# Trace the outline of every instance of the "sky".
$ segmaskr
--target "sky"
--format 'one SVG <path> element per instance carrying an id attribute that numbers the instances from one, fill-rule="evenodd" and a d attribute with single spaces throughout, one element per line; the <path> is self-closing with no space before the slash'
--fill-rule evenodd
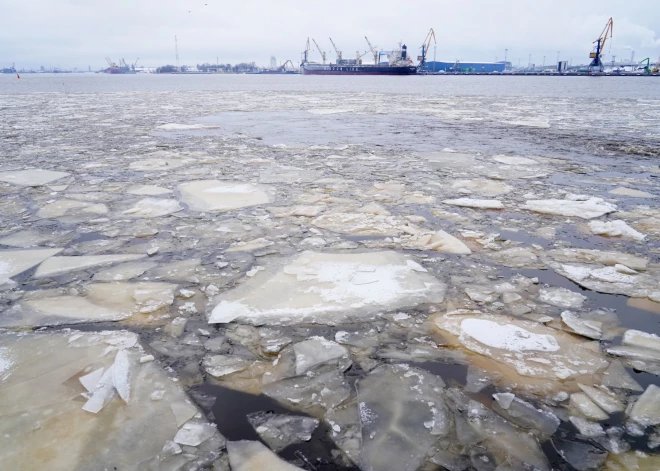
<path id="1" fill-rule="evenodd" d="M 515 65 L 535 64 L 554 64 L 557 59 L 571 60 L 573 64 L 588 63 L 593 41 L 600 35 L 609 17 L 614 17 L 614 36 L 605 47 L 603 60 L 630 58 L 634 49 L 637 61 L 649 57 L 654 64 L 660 56 L 660 0 L 410 0 L 406 2 L 383 0 L 168 0 L 0 0 L 0 69 L 15 63 L 17 68 L 59 67 L 85 69 L 107 67 L 105 56 L 117 62 L 122 57 L 129 63 L 152 67 L 175 63 L 175 36 L 177 36 L 180 64 L 255 62 L 259 65 L 269 65 L 271 55 L 281 64 L 288 59 L 299 63 L 307 37 L 315 38 L 330 60 L 335 60 L 335 54 L 328 38 L 332 38 L 347 59 L 368 50 L 364 35 L 379 49 L 392 50 L 401 40 L 415 57 L 430 27 L 437 35 L 436 60 L 471 62 L 503 60 L 508 48 L 508 60 Z M 314 51 L 311 58 L 320 61 L 320 55 Z M 433 59 L 434 51 L 431 47 L 428 58 Z"/>

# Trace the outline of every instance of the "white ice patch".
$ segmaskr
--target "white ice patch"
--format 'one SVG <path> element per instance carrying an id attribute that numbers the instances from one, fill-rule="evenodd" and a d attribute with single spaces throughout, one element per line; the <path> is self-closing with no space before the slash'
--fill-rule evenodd
<path id="1" fill-rule="evenodd" d="M 44 185 L 51 182 L 66 177 L 70 173 L 38 169 L 29 169 L 31 170 L 11 171 L 6 171 L 0 172 L 0 181 L 22 186 L 28 186 L 32 187 Z"/>
<path id="2" fill-rule="evenodd" d="M 479 342 L 490 347 L 496 348 L 513 352 L 533 351 L 550 352 L 559 351 L 559 346 L 555 338 L 549 335 L 537 334 L 520 327 L 510 324 L 502 324 L 484 319 L 466 319 L 461 322 L 461 328 L 463 332 Z"/>
<path id="3" fill-rule="evenodd" d="M 505 206 L 498 200 L 473 199 L 469 198 L 460 198 L 458 199 L 454 199 L 444 200 L 443 203 L 445 204 L 462 207 L 467 207 L 481 209 L 501 209 Z"/>
<path id="4" fill-rule="evenodd" d="M 183 200 L 191 210 L 216 212 L 227 211 L 235 209 L 269 203 L 270 199 L 266 191 L 267 187 L 260 185 L 254 185 L 249 183 L 231 182 L 226 182 L 215 180 L 203 180 L 179 184 L 178 188 L 181 194 Z"/>
<path id="5" fill-rule="evenodd" d="M 209 318 L 209 323 L 226 323 L 238 319 L 257 324 L 268 322 L 299 322 L 304 319 L 327 323 L 333 323 L 350 315 L 363 316 L 386 310 L 414 306 L 418 304 L 444 298 L 445 285 L 426 273 L 420 273 L 416 266 L 408 264 L 409 260 L 396 252 L 381 252 L 358 254 L 323 254 L 311 252 L 305 252 L 281 270 L 269 276 L 264 274 L 249 281 L 239 288 L 221 295 Z"/>
<path id="6" fill-rule="evenodd" d="M 4 250 L 0 251 L 0 279 L 7 279 L 19 274 L 27 270 L 62 251 L 64 249 L 35 249 L 33 250 Z"/>
<path id="7" fill-rule="evenodd" d="M 622 220 L 616 220 L 607 222 L 595 221 L 590 221 L 589 226 L 591 232 L 597 235 L 604 235 L 610 237 L 619 237 L 640 242 L 644 240 L 647 236 L 632 228 Z"/>
<path id="8" fill-rule="evenodd" d="M 10 349 L 6 347 L 0 347 L 0 380 L 3 381 L 8 378 L 11 373 L 12 367 L 14 366 L 14 362 L 10 356 Z"/>
<path id="9" fill-rule="evenodd" d="M 601 198 L 591 198 L 585 201 L 561 200 L 556 199 L 540 200 L 528 200 L 522 208 L 531 211 L 544 214 L 564 216 L 567 217 L 578 217 L 584 219 L 590 219 L 602 216 L 617 210 L 617 206 L 613 204 L 606 202 Z"/>

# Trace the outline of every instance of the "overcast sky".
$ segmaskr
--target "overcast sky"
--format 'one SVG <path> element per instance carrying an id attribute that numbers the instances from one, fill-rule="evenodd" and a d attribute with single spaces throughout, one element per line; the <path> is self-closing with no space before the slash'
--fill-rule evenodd
<path id="1" fill-rule="evenodd" d="M 655 63 L 660 55 L 660 0 L 413 0 L 238 0 L 0 0 L 0 68 L 16 63 L 17 68 L 60 66 L 64 68 L 104 67 L 106 55 L 116 61 L 123 56 L 130 64 L 140 57 L 140 65 L 156 66 L 175 62 L 174 35 L 178 37 L 181 64 L 214 63 L 217 57 L 221 63 L 254 62 L 265 66 L 274 55 L 279 64 L 287 59 L 298 62 L 307 37 L 314 37 L 332 60 L 330 36 L 348 59 L 367 50 L 365 35 L 379 48 L 390 50 L 402 39 L 414 56 L 431 26 L 437 32 L 437 60 L 488 61 L 503 60 L 506 47 L 510 62 L 526 65 L 530 53 L 534 64 L 554 63 L 560 50 L 560 60 L 572 59 L 573 64 L 587 63 L 592 41 L 597 39 L 610 15 L 615 19 L 614 38 L 605 50 L 604 59 L 610 62 L 612 54 L 629 59 L 633 49 L 637 61 L 649 56 Z"/>

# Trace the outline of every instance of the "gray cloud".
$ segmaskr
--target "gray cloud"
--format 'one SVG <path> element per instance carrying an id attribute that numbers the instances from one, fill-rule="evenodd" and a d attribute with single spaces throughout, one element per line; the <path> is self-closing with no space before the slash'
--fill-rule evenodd
<path id="1" fill-rule="evenodd" d="M 591 46 L 610 15 L 615 17 L 614 40 L 606 47 L 605 56 L 629 57 L 633 48 L 638 59 L 649 56 L 654 63 L 660 54 L 660 33 L 656 30 L 660 16 L 660 3 L 643 0 L 618 1 L 564 0 L 530 2 L 525 0 L 444 0 L 440 1 L 420 0 L 405 2 L 386 0 L 336 1 L 282 0 L 277 1 L 249 0 L 234 2 L 210 0 L 0 0 L 0 66 L 15 63 L 20 67 L 50 66 L 98 68 L 105 65 L 104 56 L 133 62 L 138 55 L 144 65 L 155 66 L 174 62 L 174 35 L 178 37 L 181 63 L 224 62 L 254 61 L 265 65 L 274 54 L 280 63 L 287 59 L 298 62 L 307 37 L 314 37 L 334 60 L 328 36 L 332 37 L 348 58 L 367 50 L 364 35 L 383 50 L 392 49 L 400 39 L 416 51 L 430 27 L 435 28 L 438 39 L 437 60 L 503 60 L 505 47 L 509 49 L 509 60 L 526 64 L 531 53 L 533 63 L 554 63 L 559 49 L 563 60 L 573 59 L 573 63 L 585 63 Z"/>

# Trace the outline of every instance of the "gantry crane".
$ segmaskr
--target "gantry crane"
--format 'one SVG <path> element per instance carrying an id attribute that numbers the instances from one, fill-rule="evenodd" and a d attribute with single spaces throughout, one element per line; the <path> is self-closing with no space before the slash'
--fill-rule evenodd
<path id="1" fill-rule="evenodd" d="M 613 18 L 611 17 L 606 24 L 604 29 L 600 36 L 594 43 L 595 44 L 593 53 L 592 51 L 589 56 L 592 60 L 587 70 L 590 72 L 596 71 L 601 72 L 605 69 L 601 59 L 602 53 L 604 49 L 606 42 L 608 38 L 612 38 L 613 32 Z"/>
<path id="2" fill-rule="evenodd" d="M 374 64 L 377 65 L 378 65 L 378 50 L 371 44 L 366 36 L 365 35 L 365 39 L 374 57 Z"/>
<path id="3" fill-rule="evenodd" d="M 342 51 L 338 50 L 337 46 L 335 44 L 332 39 L 333 38 L 329 38 L 332 45 L 335 51 L 337 58 L 337 64 L 339 64 L 343 62 L 342 57 Z"/>
<path id="4" fill-rule="evenodd" d="M 434 43 L 434 48 L 437 43 L 435 34 L 433 28 L 431 28 L 427 35 L 427 36 L 423 43 L 421 47 L 421 54 L 418 58 L 419 64 L 420 67 L 424 66 L 426 62 L 426 57 L 428 53 L 428 49 L 430 48 L 431 39 Z"/>
<path id="5" fill-rule="evenodd" d="M 317 51 L 321 54 L 322 58 L 322 63 L 325 64 L 326 64 L 326 53 L 320 49 L 320 48 L 315 40 L 315 39 L 312 38 L 312 40 L 316 47 Z"/>

